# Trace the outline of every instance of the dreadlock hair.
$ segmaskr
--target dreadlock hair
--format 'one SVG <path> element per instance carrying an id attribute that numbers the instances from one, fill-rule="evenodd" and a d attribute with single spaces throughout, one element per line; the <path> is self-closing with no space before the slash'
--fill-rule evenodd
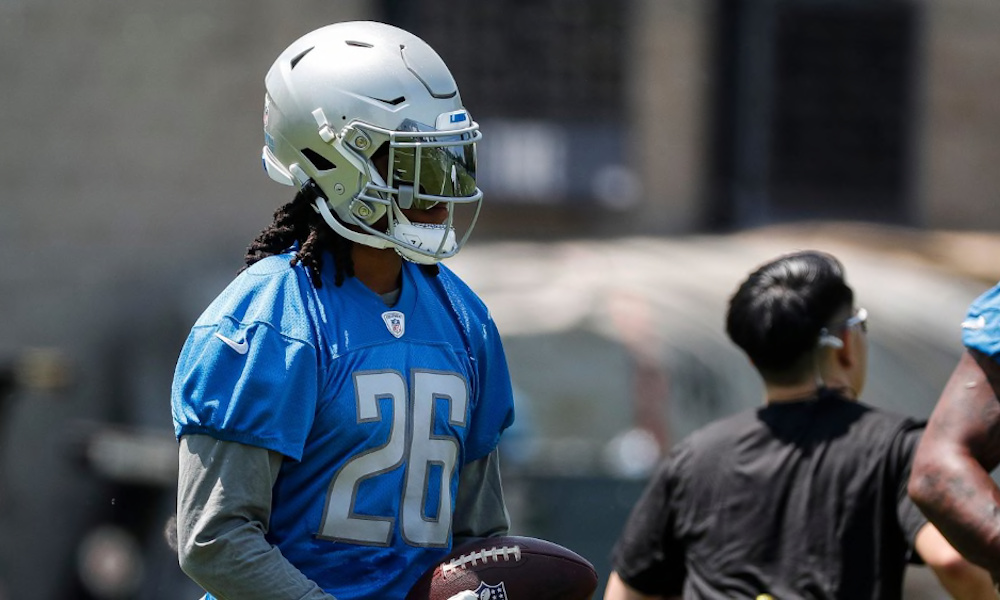
<path id="1" fill-rule="evenodd" d="M 317 288 L 322 288 L 321 275 L 325 251 L 329 251 L 333 258 L 335 269 L 335 286 L 340 287 L 347 277 L 354 277 L 354 267 L 351 255 L 351 249 L 353 242 L 335 233 L 323 220 L 312 206 L 321 195 L 315 183 L 310 181 L 300 189 L 292 201 L 275 210 L 272 223 L 259 233 L 247 249 L 241 271 L 265 258 L 285 252 L 297 242 L 299 247 L 290 263 L 293 267 L 300 263 L 306 267 L 313 285 Z M 436 276 L 440 269 L 435 265 L 420 265 L 425 272 Z"/>
<path id="2" fill-rule="evenodd" d="M 312 206 L 318 195 L 315 185 L 311 182 L 300 189 L 292 201 L 275 210 L 272 223 L 258 234 L 248 248 L 244 259 L 245 265 L 242 270 L 269 256 L 280 254 L 290 248 L 297 242 L 299 246 L 291 262 L 293 266 L 301 262 L 307 269 L 314 285 L 318 288 L 322 287 L 321 274 L 325 249 L 329 250 L 334 258 L 336 269 L 335 284 L 339 287 L 347 276 L 353 276 L 353 265 L 350 258 L 350 242 L 334 233 L 321 219 Z"/>

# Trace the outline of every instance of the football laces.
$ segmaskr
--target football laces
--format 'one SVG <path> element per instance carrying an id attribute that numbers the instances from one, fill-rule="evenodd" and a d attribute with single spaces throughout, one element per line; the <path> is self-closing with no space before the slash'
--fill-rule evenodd
<path id="1" fill-rule="evenodd" d="M 510 562 L 512 559 L 515 563 L 521 559 L 521 550 L 519 546 L 507 546 L 495 547 L 461 555 L 442 565 L 441 570 L 442 577 L 446 579 L 450 576 L 467 569 L 470 567 L 474 567 L 481 563 L 485 564 L 489 562 Z"/>

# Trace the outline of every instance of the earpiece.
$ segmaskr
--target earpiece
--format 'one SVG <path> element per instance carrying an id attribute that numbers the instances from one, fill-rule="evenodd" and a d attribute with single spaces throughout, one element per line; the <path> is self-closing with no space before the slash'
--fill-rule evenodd
<path id="1" fill-rule="evenodd" d="M 819 346 L 837 349 L 841 349 L 844 347 L 844 343 L 842 339 L 829 333 L 826 329 L 822 329 L 818 341 Z"/>

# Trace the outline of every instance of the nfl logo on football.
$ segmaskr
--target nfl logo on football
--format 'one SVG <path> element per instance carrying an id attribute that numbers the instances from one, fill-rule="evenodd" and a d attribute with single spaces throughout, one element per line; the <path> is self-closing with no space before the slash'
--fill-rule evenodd
<path id="1" fill-rule="evenodd" d="M 495 586 L 492 586 L 483 582 L 481 582 L 474 592 L 478 595 L 479 600 L 507 600 L 507 596 L 503 582 Z"/>

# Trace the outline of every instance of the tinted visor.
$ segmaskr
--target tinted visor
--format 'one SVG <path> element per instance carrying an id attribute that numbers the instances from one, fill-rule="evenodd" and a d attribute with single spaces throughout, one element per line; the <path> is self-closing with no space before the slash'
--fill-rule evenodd
<path id="1" fill-rule="evenodd" d="M 471 132 L 458 135 L 438 131 L 429 126 L 406 119 L 397 131 L 401 132 L 426 133 L 433 135 L 397 135 L 392 145 L 392 178 L 394 182 L 412 185 L 418 195 L 442 197 L 440 199 L 469 197 L 476 194 L 476 151 Z M 426 208 L 433 205 L 438 200 L 416 197 L 414 201 L 414 208 Z"/>

